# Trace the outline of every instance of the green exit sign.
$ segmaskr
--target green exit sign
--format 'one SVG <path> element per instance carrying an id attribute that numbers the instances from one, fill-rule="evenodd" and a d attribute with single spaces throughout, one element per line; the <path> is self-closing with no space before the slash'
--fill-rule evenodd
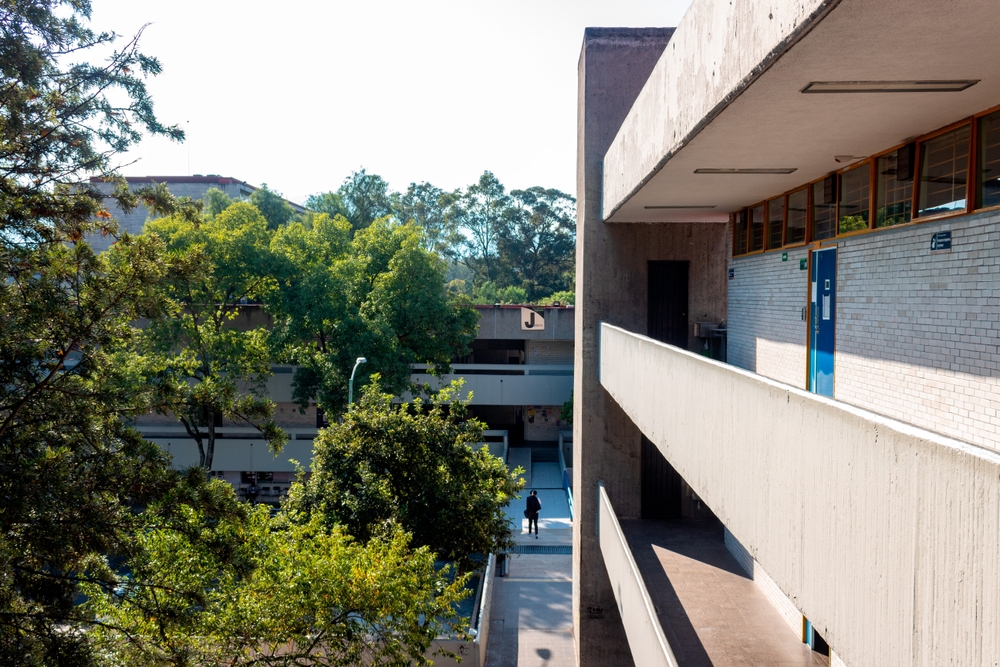
<path id="1" fill-rule="evenodd" d="M 801 258 L 799 264 L 800 271 L 801 270 L 806 270 L 807 268 L 807 258 Z"/>
<path id="2" fill-rule="evenodd" d="M 781 257 L 781 261 L 784 262 L 788 260 L 788 254 L 787 252 L 783 252 Z"/>

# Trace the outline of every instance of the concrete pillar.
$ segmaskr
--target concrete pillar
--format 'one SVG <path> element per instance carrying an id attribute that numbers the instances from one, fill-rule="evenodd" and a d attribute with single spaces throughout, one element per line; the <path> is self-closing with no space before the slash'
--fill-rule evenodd
<path id="1" fill-rule="evenodd" d="M 631 330 L 646 333 L 648 260 L 689 260 L 689 348 L 698 343 L 691 335 L 693 321 L 720 321 L 726 318 L 726 273 L 728 254 L 728 233 L 726 224 L 699 223 L 643 224 L 604 223 L 601 219 L 602 167 L 604 155 L 674 30 L 668 29 L 587 29 L 579 62 L 577 216 L 577 277 L 574 400 L 574 493 L 573 604 L 577 655 L 580 666 L 627 665 L 631 654 L 597 540 L 597 482 L 602 480 L 620 518 L 638 518 L 641 507 L 641 433 L 600 385 L 598 375 L 597 332 L 602 320 Z"/>

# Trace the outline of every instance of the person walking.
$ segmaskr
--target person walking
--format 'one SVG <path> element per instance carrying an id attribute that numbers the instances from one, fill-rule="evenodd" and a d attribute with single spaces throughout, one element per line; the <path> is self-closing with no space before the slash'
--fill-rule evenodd
<path id="1" fill-rule="evenodd" d="M 532 525 L 534 525 L 535 538 L 538 539 L 538 519 L 539 513 L 542 507 L 540 500 L 538 499 L 536 490 L 532 490 L 526 501 L 526 506 L 525 515 L 528 519 L 528 533 L 530 537 Z"/>
<path id="2" fill-rule="evenodd" d="M 256 504 L 258 493 L 259 495 L 259 488 L 256 483 L 256 481 L 251 481 L 251 483 L 247 490 L 247 498 L 251 504 Z"/>

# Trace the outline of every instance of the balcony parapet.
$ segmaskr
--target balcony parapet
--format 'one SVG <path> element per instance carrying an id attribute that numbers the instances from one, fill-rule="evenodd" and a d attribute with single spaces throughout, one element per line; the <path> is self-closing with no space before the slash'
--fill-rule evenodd
<path id="1" fill-rule="evenodd" d="M 599 502 L 598 532 L 601 551 L 625 630 L 635 664 L 645 667 L 677 667 L 677 661 L 663 631 L 653 604 L 603 484 L 598 484 Z"/>
<path id="2" fill-rule="evenodd" d="M 605 323 L 600 328 L 600 383 L 848 664 L 913 665 L 992 665 L 1000 654 L 1000 487 L 1000 454 L 722 364 Z"/>

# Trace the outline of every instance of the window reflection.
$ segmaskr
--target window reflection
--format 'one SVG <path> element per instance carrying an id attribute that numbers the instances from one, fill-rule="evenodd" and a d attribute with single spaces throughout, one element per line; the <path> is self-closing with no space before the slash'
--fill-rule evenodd
<path id="1" fill-rule="evenodd" d="M 781 247 L 782 241 L 784 218 L 784 196 L 768 201 L 767 207 L 768 229 L 767 233 L 768 239 L 767 238 L 768 249 L 773 249 Z"/>
<path id="2" fill-rule="evenodd" d="M 764 249 L 765 235 L 764 212 L 764 205 L 751 209 L 750 244 L 750 252 L 759 251 Z"/>
<path id="3" fill-rule="evenodd" d="M 869 228 L 870 178 L 871 173 L 870 162 L 842 174 L 841 179 L 838 229 L 838 233 L 845 233 Z"/>
<path id="4" fill-rule="evenodd" d="M 979 132 L 979 170 L 978 207 L 1000 206 L 1000 111 L 980 119 Z"/>
<path id="5" fill-rule="evenodd" d="M 835 216 L 835 199 L 833 191 L 833 185 L 835 181 L 831 176 L 812 185 L 813 207 L 813 238 L 817 240 L 830 238 L 836 235 Z"/>
<path id="6" fill-rule="evenodd" d="M 875 228 L 892 226 L 909 222 L 911 218 L 911 209 L 913 178 L 912 167 L 907 168 L 907 156 L 912 156 L 912 145 L 890 154 L 878 158 L 876 164 L 876 176 L 877 196 Z M 908 163 L 912 166 L 912 157 Z"/>
<path id="7" fill-rule="evenodd" d="M 785 240 L 785 244 L 800 243 L 805 241 L 806 231 L 808 198 L 807 189 L 804 188 L 789 195 L 788 200 L 787 230 Z"/>
<path id="8" fill-rule="evenodd" d="M 967 125 L 921 143 L 921 161 L 919 192 L 918 217 L 928 216 L 958 211 L 966 208 L 966 195 L 970 137 L 970 126 Z"/>

